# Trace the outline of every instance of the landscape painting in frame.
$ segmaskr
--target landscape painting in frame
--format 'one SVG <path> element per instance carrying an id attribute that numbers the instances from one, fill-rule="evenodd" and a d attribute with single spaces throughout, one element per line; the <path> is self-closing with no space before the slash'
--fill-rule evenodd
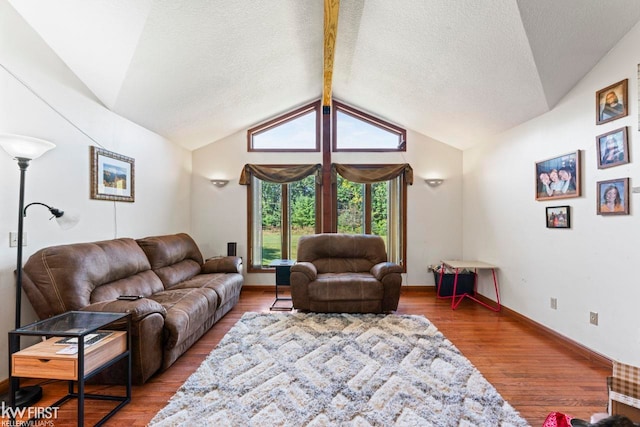
<path id="1" fill-rule="evenodd" d="M 596 94 L 596 124 L 600 125 L 628 115 L 628 78 L 600 90 Z"/>
<path id="2" fill-rule="evenodd" d="M 555 206 L 551 207 L 546 207 L 546 224 L 547 228 L 570 228 L 570 206 Z"/>
<path id="3" fill-rule="evenodd" d="M 131 202 L 135 202 L 135 162 L 133 158 L 128 157 L 93 146 L 91 146 L 91 199 Z"/>
<path id="4" fill-rule="evenodd" d="M 596 137 L 596 143 L 598 162 L 598 168 L 601 169 L 607 168 L 623 164 L 629 163 L 629 150 L 627 133 L 627 127 L 622 128 L 611 131 Z"/>
<path id="5" fill-rule="evenodd" d="M 536 200 L 547 200 L 577 197 L 581 196 L 580 155 L 580 150 L 549 159 L 537 162 L 535 165 L 535 182 Z"/>
<path id="6" fill-rule="evenodd" d="M 597 193 L 598 197 L 597 204 L 597 215 L 629 215 L 629 178 L 619 178 L 611 180 L 597 182 Z"/>

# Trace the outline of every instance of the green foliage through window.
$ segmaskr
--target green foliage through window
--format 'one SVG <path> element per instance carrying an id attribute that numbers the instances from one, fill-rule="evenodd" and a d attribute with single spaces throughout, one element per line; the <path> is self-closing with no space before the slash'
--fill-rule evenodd
<path id="1" fill-rule="evenodd" d="M 255 220 L 260 220 L 260 230 L 253 230 L 253 244 L 254 250 L 252 260 L 254 267 L 268 266 L 275 259 L 295 259 L 297 250 L 297 244 L 299 237 L 303 235 L 316 233 L 316 189 L 315 176 L 312 175 L 302 180 L 289 184 L 280 184 L 265 182 L 254 178 L 255 184 L 251 186 L 253 191 L 258 193 L 253 196 L 254 204 L 252 210 Z M 283 218 L 283 212 L 288 213 Z"/>

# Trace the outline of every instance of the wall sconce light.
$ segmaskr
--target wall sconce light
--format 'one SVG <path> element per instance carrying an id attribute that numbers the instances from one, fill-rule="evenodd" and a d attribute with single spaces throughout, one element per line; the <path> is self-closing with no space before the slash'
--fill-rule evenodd
<path id="1" fill-rule="evenodd" d="M 215 186 L 221 188 L 225 186 L 229 183 L 229 180 L 221 179 L 211 179 L 210 182 Z"/>
<path id="2" fill-rule="evenodd" d="M 425 179 L 425 183 L 428 185 L 432 187 L 436 187 L 442 184 L 445 181 L 442 179 Z"/>

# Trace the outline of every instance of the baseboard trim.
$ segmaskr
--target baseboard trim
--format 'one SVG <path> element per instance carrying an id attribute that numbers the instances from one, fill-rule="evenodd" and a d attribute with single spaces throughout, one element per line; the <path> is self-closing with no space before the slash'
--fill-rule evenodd
<path id="1" fill-rule="evenodd" d="M 542 332 L 555 338 L 557 342 L 575 353 L 585 358 L 590 361 L 611 369 L 613 369 L 613 361 L 607 357 L 557 332 L 552 329 L 541 324 L 503 305 L 502 304 L 501 311 L 505 314 L 524 324 L 526 324 Z M 486 302 L 488 301 L 495 302 L 479 294 L 478 298 Z"/>
<path id="2" fill-rule="evenodd" d="M 271 292 L 275 292 L 275 285 L 243 285 L 242 290 L 243 291 L 258 291 Z"/>
<path id="3" fill-rule="evenodd" d="M 554 337 L 559 344 L 567 348 L 571 351 L 592 362 L 608 368 L 612 370 L 613 364 L 611 359 L 575 341 L 505 306 L 501 304 L 501 313 L 519 322 L 527 325 L 547 335 Z M 414 290 L 424 291 L 428 291 L 435 294 L 436 291 L 435 286 L 403 286 L 403 291 L 410 291 Z M 477 293 L 476 297 L 485 303 L 495 305 L 495 301 Z"/>

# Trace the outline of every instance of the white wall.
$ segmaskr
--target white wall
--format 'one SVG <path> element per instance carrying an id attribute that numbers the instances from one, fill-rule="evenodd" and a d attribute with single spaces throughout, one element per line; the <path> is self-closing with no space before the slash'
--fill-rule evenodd
<path id="1" fill-rule="evenodd" d="M 408 146 L 407 153 L 370 153 L 363 161 L 363 155 L 354 153 L 333 153 L 333 163 L 408 163 L 414 168 L 414 185 L 408 188 L 408 212 L 407 273 L 404 278 L 404 284 L 415 285 L 433 284 L 433 276 L 428 274 L 427 265 L 436 263 L 444 257 L 460 257 L 462 250 L 462 153 L 458 150 L 409 130 L 407 138 Z M 246 131 L 242 131 L 193 152 L 192 213 L 193 211 L 192 232 L 200 244 L 205 257 L 226 254 L 226 242 L 238 242 L 238 255 L 247 259 L 247 188 L 237 183 L 243 166 L 248 163 L 262 164 L 321 163 L 322 159 L 321 153 L 247 153 Z M 273 285 L 275 274 L 250 273 L 245 275 L 245 283 L 251 285 Z M 432 188 L 423 183 L 425 177 L 441 177 L 447 179 L 440 187 Z M 230 183 L 224 188 L 216 188 L 208 181 L 213 178 L 230 178 Z"/>
<path id="2" fill-rule="evenodd" d="M 640 296 L 636 270 L 640 263 L 638 213 L 640 209 L 640 196 L 630 194 L 631 216 L 596 216 L 596 182 L 609 179 L 630 177 L 632 187 L 640 185 L 638 138 L 638 107 L 637 67 L 639 62 L 640 26 L 636 26 L 552 111 L 499 136 L 490 143 L 464 152 L 464 257 L 497 264 L 500 268 L 499 280 L 503 303 L 510 308 L 608 357 L 637 365 L 640 361 L 640 325 L 637 320 L 637 302 Z M 577 150 L 582 150 L 582 197 L 536 202 L 534 163 Z M 624 79 L 629 79 L 629 116 L 599 126 L 595 125 L 595 92 Z M 607 169 L 597 169 L 596 136 L 624 126 L 629 126 L 631 163 Z M 571 229 L 546 229 L 545 224 L 545 206 L 571 205 Z M 599 312 L 599 326 L 589 324 L 589 311 Z M 550 309 L 550 297 L 558 298 L 558 310 Z"/>
<path id="3" fill-rule="evenodd" d="M 24 259 L 42 247 L 75 242 L 103 240 L 118 237 L 133 237 L 190 231 L 190 202 L 191 154 L 159 136 L 105 109 L 59 59 L 4 1 L 0 2 L 0 133 L 14 133 L 46 139 L 57 145 L 55 149 L 32 161 L 26 176 L 26 203 L 37 201 L 80 214 L 81 222 L 73 229 L 66 231 L 59 229 L 45 208 L 37 206 L 30 208 L 25 223 L 29 244 L 24 249 Z M 7 332 L 14 327 L 14 312 L 15 290 L 13 272 L 16 267 L 16 248 L 9 248 L 9 232 L 17 230 L 19 171 L 16 162 L 0 149 L 0 299 L 6 303 L 0 313 L 0 360 L 7 361 Z M 88 135 L 107 149 L 135 159 L 136 203 L 117 203 L 89 199 L 89 147 L 97 144 L 73 126 L 27 88 L 25 84 Z M 23 325 L 36 319 L 27 299 L 23 296 Z M 7 378 L 7 363 L 0 363 L 0 378 Z"/>

